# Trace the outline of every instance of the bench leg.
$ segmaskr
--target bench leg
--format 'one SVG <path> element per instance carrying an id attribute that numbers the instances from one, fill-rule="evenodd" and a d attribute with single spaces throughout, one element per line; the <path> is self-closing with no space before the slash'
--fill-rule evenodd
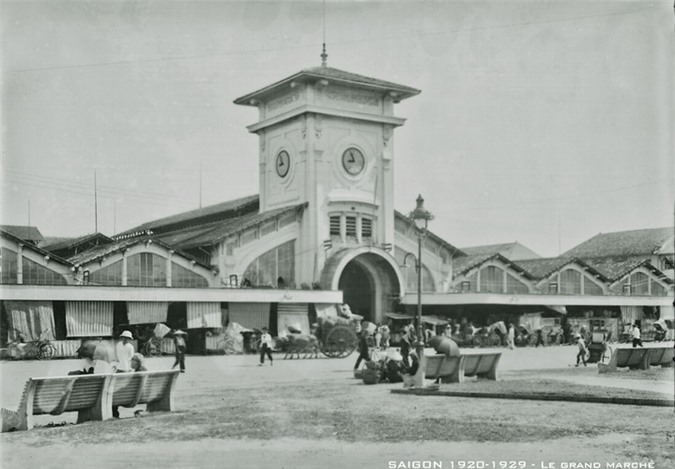
<path id="1" fill-rule="evenodd" d="M 651 350 L 648 350 L 644 355 L 644 356 L 641 361 L 639 367 L 639 369 L 644 370 L 649 370 L 650 368 L 651 354 Z"/>
<path id="2" fill-rule="evenodd" d="M 147 412 L 167 411 L 169 412 L 173 410 L 174 406 L 173 401 L 173 394 L 178 374 L 176 371 L 171 377 L 171 381 L 167 385 L 164 396 L 159 400 L 153 402 L 149 402 L 146 407 Z"/>
<path id="3" fill-rule="evenodd" d="M 464 366 L 465 356 L 460 356 L 457 365 L 452 373 L 449 377 L 448 382 L 453 383 L 461 383 L 465 381 L 464 372 Z"/>
<path id="4" fill-rule="evenodd" d="M 497 380 L 498 378 L 498 371 L 497 371 L 499 360 L 500 362 L 501 355 L 497 355 L 499 356 L 496 356 L 490 369 L 486 375 L 485 376 L 486 379 L 491 380 Z"/>

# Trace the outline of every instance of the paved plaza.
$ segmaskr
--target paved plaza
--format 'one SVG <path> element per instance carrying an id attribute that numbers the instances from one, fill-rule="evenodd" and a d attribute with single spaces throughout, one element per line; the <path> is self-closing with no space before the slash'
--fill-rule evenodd
<path id="1" fill-rule="evenodd" d="M 135 461 L 149 467 L 251 467 L 256 468 L 389 467 L 390 461 L 436 461 L 446 468 L 477 459 L 488 461 L 527 461 L 528 468 L 546 461 L 565 461 L 608 462 L 627 459 L 642 461 L 654 449 L 672 442 L 672 409 L 623 405 L 435 397 L 401 396 L 390 393 L 401 384 L 367 386 L 351 377 L 356 354 L 344 359 L 317 359 L 285 360 L 275 355 L 274 366 L 259 367 L 257 356 L 188 356 L 186 373 L 179 376 L 175 397 L 176 413 L 133 419 L 133 409 L 121 409 L 121 421 L 39 428 L 23 433 L 3 434 L 3 467 L 60 467 L 85 455 L 95 459 L 99 467 L 111 467 Z M 611 376 L 598 374 L 596 366 L 572 368 L 576 350 L 572 345 L 542 348 L 502 349 L 501 380 L 531 379 L 536 376 L 625 389 L 628 396 L 633 389 L 646 389 L 673 396 L 673 369 L 660 371 L 658 379 L 640 379 L 639 372 L 622 371 Z M 77 360 L 56 360 L 48 362 L 1 362 L 3 407 L 15 408 L 27 377 L 62 375 L 77 367 Z M 349 416 L 344 425 L 352 431 L 352 418 L 373 429 L 354 435 L 341 433 L 340 425 L 310 427 L 310 435 L 293 430 L 295 413 L 306 412 L 320 422 L 323 409 L 338 419 Z M 479 428 L 492 429 L 495 435 L 467 432 L 456 436 L 452 427 L 465 418 Z M 395 433 L 389 419 L 411 428 L 404 441 L 388 441 L 387 433 Z M 38 425 L 75 421 L 73 415 L 42 416 L 35 420 Z M 149 370 L 167 369 L 173 362 L 172 356 L 148 359 Z M 415 435 L 428 425 L 446 429 L 448 434 L 418 439 Z M 646 443 L 656 435 L 663 440 L 651 446 Z M 37 445 L 46 447 L 47 451 L 32 451 Z M 631 429 L 632 415 L 640 420 Z M 30 466 L 22 464 L 30 453 Z M 266 429 L 257 433 L 250 425 Z M 663 465 L 663 452 L 656 460 Z M 243 430 L 229 431 L 241 424 Z"/>

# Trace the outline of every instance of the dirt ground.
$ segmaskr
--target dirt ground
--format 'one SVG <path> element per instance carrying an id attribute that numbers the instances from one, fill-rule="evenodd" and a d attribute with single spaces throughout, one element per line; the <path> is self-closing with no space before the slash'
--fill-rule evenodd
<path id="1" fill-rule="evenodd" d="M 121 420 L 73 425 L 60 423 L 75 421 L 72 415 L 38 417 L 40 428 L 0 436 L 2 468 L 63 467 L 86 463 L 103 468 L 131 464 L 149 467 L 347 468 L 438 467 L 457 469 L 510 469 L 509 461 L 518 469 L 573 469 L 573 463 L 599 464 L 604 469 L 608 463 L 634 463 L 654 461 L 654 468 L 672 468 L 675 430 L 672 408 L 642 407 L 625 405 L 410 396 L 390 393 L 400 384 L 365 385 L 351 377 L 355 355 L 345 359 L 287 360 L 276 359 L 273 366 L 257 367 L 257 356 L 187 357 L 188 372 L 179 377 L 175 398 L 176 412 L 133 418 L 133 409 L 121 409 Z M 632 390 L 647 388 L 673 396 L 673 369 L 598 375 L 596 367 L 576 368 L 569 366 L 576 353 L 572 347 L 505 350 L 500 365 L 502 380 L 541 378 L 577 382 L 585 386 L 621 386 L 629 397 Z M 28 376 L 56 376 L 78 367 L 74 359 L 48 362 L 1 362 L 2 406 L 15 409 Z M 166 369 L 173 363 L 170 356 L 148 360 L 149 370 Z"/>

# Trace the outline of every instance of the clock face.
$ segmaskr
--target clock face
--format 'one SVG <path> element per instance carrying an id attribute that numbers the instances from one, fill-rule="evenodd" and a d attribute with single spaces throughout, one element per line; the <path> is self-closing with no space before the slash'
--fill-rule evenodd
<path id="1" fill-rule="evenodd" d="M 277 174 L 283 179 L 288 173 L 290 168 L 290 157 L 287 151 L 283 150 L 278 153 L 275 165 Z"/>
<path id="2" fill-rule="evenodd" d="M 346 149 L 342 156 L 342 163 L 344 168 L 348 174 L 355 176 L 362 172 L 365 166 L 365 159 L 363 153 L 359 150 L 353 147 Z"/>

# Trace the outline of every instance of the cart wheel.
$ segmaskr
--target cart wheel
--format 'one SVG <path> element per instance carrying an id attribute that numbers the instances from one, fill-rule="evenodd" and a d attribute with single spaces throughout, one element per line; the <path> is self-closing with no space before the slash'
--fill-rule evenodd
<path id="1" fill-rule="evenodd" d="M 336 326 L 330 330 L 326 338 L 322 352 L 329 357 L 340 358 L 348 356 L 357 348 L 358 342 L 356 334 L 349 327 L 344 327 Z"/>
<path id="2" fill-rule="evenodd" d="M 53 345 L 49 344 L 44 344 L 40 349 L 36 357 L 40 360 L 49 359 L 53 358 L 56 354 L 56 349 Z"/>
<path id="3" fill-rule="evenodd" d="M 151 341 L 148 341 L 144 346 L 142 352 L 144 356 L 149 357 L 161 355 L 161 350 L 156 344 Z"/>
<path id="4" fill-rule="evenodd" d="M 487 344 L 490 347 L 496 347 L 501 345 L 501 338 L 496 334 L 492 334 L 488 337 Z"/>

